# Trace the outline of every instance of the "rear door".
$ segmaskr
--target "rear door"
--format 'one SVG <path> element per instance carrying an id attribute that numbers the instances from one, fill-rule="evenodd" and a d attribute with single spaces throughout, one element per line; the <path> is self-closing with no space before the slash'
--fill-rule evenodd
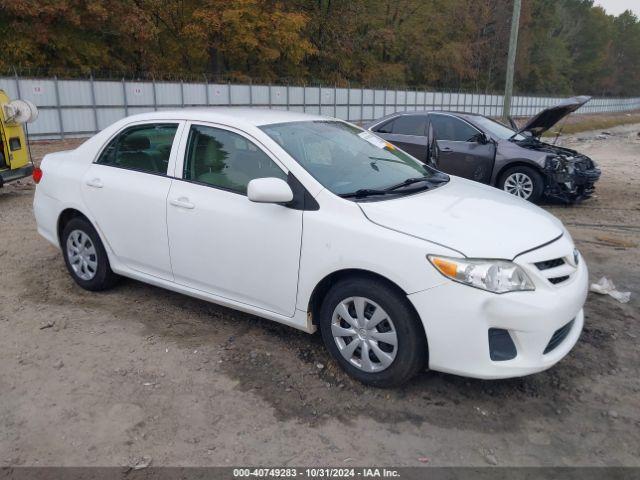
<path id="1" fill-rule="evenodd" d="M 427 161 L 427 139 L 426 135 L 427 127 L 427 114 L 402 114 L 374 129 L 376 134 L 392 143 L 419 160 L 425 162 Z"/>
<path id="2" fill-rule="evenodd" d="M 434 166 L 444 172 L 484 183 L 489 183 L 491 176 L 495 155 L 495 146 L 492 141 L 485 144 L 478 142 L 477 135 L 482 132 L 469 123 L 459 118 L 449 114 L 432 113 L 429 117 L 432 132 L 435 137 L 435 149 L 437 153 L 433 160 Z"/>
<path id="3" fill-rule="evenodd" d="M 172 280 L 166 221 L 166 199 L 173 180 L 166 174 L 175 161 L 177 142 L 173 139 L 178 138 L 181 122 L 142 122 L 124 129 L 109 142 L 85 174 L 82 185 L 83 198 L 104 238 L 120 261 L 132 269 L 167 280 Z"/>

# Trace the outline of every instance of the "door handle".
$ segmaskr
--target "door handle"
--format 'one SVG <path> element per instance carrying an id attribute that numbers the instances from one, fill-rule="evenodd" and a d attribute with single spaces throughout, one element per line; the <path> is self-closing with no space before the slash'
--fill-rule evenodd
<path id="1" fill-rule="evenodd" d="M 103 188 L 103 184 L 101 180 L 98 178 L 93 178 L 93 179 L 86 181 L 86 185 L 95 188 Z"/>
<path id="2" fill-rule="evenodd" d="M 450 152 L 453 150 L 449 147 L 440 147 L 440 150 L 443 152 Z"/>
<path id="3" fill-rule="evenodd" d="M 172 205 L 176 207 L 187 209 L 194 209 L 196 205 L 190 202 L 189 202 L 188 198 L 184 197 L 180 197 L 176 199 L 170 199 L 169 202 Z"/>

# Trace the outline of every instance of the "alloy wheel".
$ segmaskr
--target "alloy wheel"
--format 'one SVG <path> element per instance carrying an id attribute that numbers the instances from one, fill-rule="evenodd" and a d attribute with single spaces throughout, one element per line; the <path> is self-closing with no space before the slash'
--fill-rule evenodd
<path id="1" fill-rule="evenodd" d="M 350 297 L 341 301 L 335 308 L 332 316 L 331 331 L 335 342 L 342 356 L 352 365 L 365 372 L 378 372 L 386 369 L 392 364 L 396 356 L 398 348 L 398 336 L 394 325 L 391 319 L 384 309 L 370 299 L 363 297 Z"/>
<path id="2" fill-rule="evenodd" d="M 81 279 L 87 281 L 93 279 L 97 272 L 98 265 L 96 249 L 90 237 L 84 232 L 80 230 L 73 230 L 68 236 L 66 244 L 68 261 L 75 274 Z"/>
<path id="3" fill-rule="evenodd" d="M 520 197 L 527 200 L 532 195 L 534 186 L 531 178 L 524 173 L 518 172 L 514 172 L 505 179 L 504 186 L 504 191 Z"/>

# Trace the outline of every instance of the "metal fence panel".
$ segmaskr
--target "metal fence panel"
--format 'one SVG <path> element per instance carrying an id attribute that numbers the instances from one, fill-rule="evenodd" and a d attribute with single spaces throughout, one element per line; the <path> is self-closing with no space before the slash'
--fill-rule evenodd
<path id="1" fill-rule="evenodd" d="M 60 125 L 57 111 L 52 109 L 41 109 L 38 115 L 38 119 L 33 124 L 29 124 L 28 128 L 30 136 L 42 136 L 53 135 L 53 138 L 58 138 L 60 135 Z"/>
<path id="2" fill-rule="evenodd" d="M 287 88 L 283 86 L 270 86 L 271 94 L 271 105 L 286 105 L 288 100 L 287 99 Z M 246 103 L 249 104 L 248 100 Z"/>
<path id="3" fill-rule="evenodd" d="M 91 133 L 94 129 L 93 111 L 85 108 L 70 108 L 61 110 L 61 116 L 64 132 L 78 132 Z"/>
<path id="4" fill-rule="evenodd" d="M 124 105 L 124 99 L 122 89 L 122 82 L 104 81 L 94 81 L 95 100 L 96 104 L 103 106 L 109 105 L 116 106 Z"/>
<path id="5" fill-rule="evenodd" d="M 320 88 L 320 103 L 324 105 L 329 104 L 333 104 L 334 102 L 334 88 Z"/>
<path id="6" fill-rule="evenodd" d="M 66 106 L 90 106 L 93 104 L 91 88 L 91 83 L 81 80 L 59 80 L 58 85 L 60 104 Z"/>
<path id="7" fill-rule="evenodd" d="M 15 77 L 0 77 L 0 88 L 12 98 L 28 99 L 40 108 L 39 118 L 29 129 L 29 134 L 39 138 L 55 138 L 87 135 L 100 130 L 125 116 L 157 110 L 169 110 L 186 106 L 244 106 L 296 111 L 329 116 L 362 123 L 396 112 L 428 110 L 452 110 L 475 113 L 497 117 L 501 115 L 503 96 L 498 94 L 406 89 L 394 89 L 348 88 L 333 86 L 231 84 L 200 82 L 115 81 L 93 80 L 62 80 L 54 78 L 23 78 Z M 602 113 L 627 111 L 640 109 L 640 98 L 594 98 L 576 113 Z M 512 116 L 533 116 L 541 110 L 561 101 L 562 97 L 515 95 L 512 101 Z"/>
<path id="8" fill-rule="evenodd" d="M 129 83 L 125 83 L 128 106 L 134 106 L 143 105 L 145 106 L 154 105 L 154 100 L 155 96 L 154 91 L 154 84 L 151 82 L 133 82 Z M 130 109 L 130 114 L 131 112 L 133 109 Z"/>
<path id="9" fill-rule="evenodd" d="M 207 104 L 206 97 L 206 84 L 188 83 L 182 84 L 183 98 L 184 105 L 189 106 L 203 106 Z"/>
<path id="10" fill-rule="evenodd" d="M 17 79 L 8 77 L 1 78 L 0 76 L 0 90 L 2 90 L 12 99 L 21 97 L 17 90 Z"/>
<path id="11" fill-rule="evenodd" d="M 229 85 L 223 84 L 213 84 L 208 86 L 209 96 L 209 101 L 210 105 L 228 105 L 230 92 Z"/>
<path id="12" fill-rule="evenodd" d="M 125 117 L 125 108 L 98 108 L 96 112 L 98 121 L 98 130 L 102 130 L 113 123 Z M 37 124 L 40 118 L 34 123 Z M 65 132 L 69 134 L 73 132 Z"/>
<path id="13" fill-rule="evenodd" d="M 179 107 L 183 105 L 183 97 L 181 85 L 180 83 L 156 83 L 156 99 L 158 105 L 170 105 Z"/>
<path id="14" fill-rule="evenodd" d="M 249 104 L 250 90 L 248 85 L 228 85 L 229 91 L 229 96 L 227 100 L 227 104 L 232 105 L 245 105 Z"/>
<path id="15" fill-rule="evenodd" d="M 304 101 L 304 87 L 291 86 L 289 89 L 289 104 L 292 109 L 296 107 L 303 107 Z"/>
<path id="16" fill-rule="evenodd" d="M 20 87 L 19 90 L 21 99 L 31 101 L 38 106 L 53 106 L 57 105 L 56 94 L 56 85 L 59 81 L 49 79 L 45 80 L 37 79 L 20 79 L 19 82 Z"/>

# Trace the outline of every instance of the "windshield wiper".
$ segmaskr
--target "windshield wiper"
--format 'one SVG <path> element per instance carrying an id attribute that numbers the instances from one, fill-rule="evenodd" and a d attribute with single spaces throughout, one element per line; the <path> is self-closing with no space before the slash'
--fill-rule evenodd
<path id="1" fill-rule="evenodd" d="M 425 182 L 429 184 L 426 188 L 430 188 L 434 185 L 444 183 L 449 180 L 444 178 L 435 176 L 433 177 L 428 177 L 419 177 L 409 178 L 398 184 L 382 189 L 360 189 L 354 192 L 339 194 L 343 198 L 349 198 L 351 197 L 362 198 L 370 196 L 381 195 L 394 194 L 395 190 L 421 182 Z M 411 193 L 421 189 L 417 189 L 411 189 Z"/>
<path id="2" fill-rule="evenodd" d="M 338 195 L 343 198 L 348 198 L 352 197 L 361 198 L 377 195 L 385 195 L 388 193 L 386 190 L 368 189 L 360 189 L 353 192 Z"/>
<path id="3" fill-rule="evenodd" d="M 433 178 L 424 176 L 426 177 L 419 177 L 409 178 L 402 182 L 398 184 L 389 187 L 384 190 L 388 192 L 407 186 L 417 183 L 422 182 L 426 182 L 433 183 Z M 440 183 L 439 181 L 435 183 Z"/>

